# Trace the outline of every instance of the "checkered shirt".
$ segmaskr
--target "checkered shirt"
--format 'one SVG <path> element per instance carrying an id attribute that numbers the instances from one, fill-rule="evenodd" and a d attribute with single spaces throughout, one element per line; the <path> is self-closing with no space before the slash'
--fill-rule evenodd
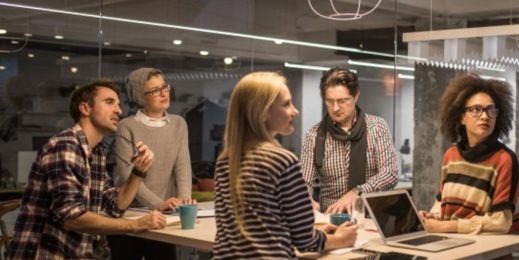
<path id="1" fill-rule="evenodd" d="M 89 234 L 66 230 L 63 225 L 66 221 L 76 219 L 88 211 L 98 213 L 104 210 L 109 216 L 120 217 L 124 212 L 117 208 L 117 191 L 112 181 L 108 176 L 106 170 L 106 156 L 102 142 L 90 151 L 88 147 L 86 136 L 78 124 L 51 138 L 38 154 L 30 173 L 27 186 L 22 199 L 21 210 L 15 225 L 15 233 L 8 251 L 8 259 L 68 259 L 72 258 L 93 259 L 93 242 L 100 238 Z"/>
<path id="2" fill-rule="evenodd" d="M 349 168 L 349 159 L 351 142 L 336 140 L 328 133 L 326 137 L 325 152 L 322 169 L 323 174 L 319 174 L 314 163 L 314 155 L 315 137 L 320 123 L 311 128 L 305 137 L 302 148 L 301 155 L 302 169 L 304 178 L 310 193 L 312 195 L 316 185 L 320 185 L 320 202 L 321 210 L 325 210 L 348 192 Z M 367 126 L 367 154 L 366 183 L 356 186 L 364 193 L 386 190 L 392 189 L 397 183 L 397 170 L 396 153 L 391 138 L 390 132 L 386 122 L 381 117 L 365 114 L 365 119 Z"/>

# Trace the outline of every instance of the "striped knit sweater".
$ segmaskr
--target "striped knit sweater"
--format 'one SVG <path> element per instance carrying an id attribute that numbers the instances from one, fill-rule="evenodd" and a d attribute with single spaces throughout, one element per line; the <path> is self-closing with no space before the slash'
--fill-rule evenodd
<path id="1" fill-rule="evenodd" d="M 245 236 L 240 230 L 235 217 L 230 195 L 229 165 L 227 160 L 218 160 L 216 167 L 215 205 L 217 230 L 215 245 L 213 249 L 214 259 L 295 259 L 294 247 L 302 252 L 323 250 L 326 242 L 326 236 L 323 232 L 314 229 L 314 217 L 309 196 L 300 169 L 298 158 L 290 152 L 282 148 L 270 147 L 263 147 L 250 150 L 242 160 L 240 179 L 242 189 L 244 210 L 242 214 L 242 223 Z"/>
<path id="2" fill-rule="evenodd" d="M 519 214 L 515 213 L 516 205 L 516 199 L 518 195 L 518 181 L 517 156 L 502 144 L 502 148 L 498 150 L 488 158 L 480 162 L 469 162 L 463 158 L 457 146 L 450 147 L 445 154 L 442 169 L 442 181 L 439 194 L 437 196 L 437 206 L 442 220 L 458 220 L 458 232 L 465 233 L 497 232 L 502 233 L 519 231 Z"/>

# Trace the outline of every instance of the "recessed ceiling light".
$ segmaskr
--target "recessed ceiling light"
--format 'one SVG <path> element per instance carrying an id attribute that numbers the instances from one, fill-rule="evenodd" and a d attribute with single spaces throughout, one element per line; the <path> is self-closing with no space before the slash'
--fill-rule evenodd
<path id="1" fill-rule="evenodd" d="M 59 40 L 64 39 L 64 36 L 60 35 L 55 35 L 54 38 Z"/>
<path id="2" fill-rule="evenodd" d="M 144 54 L 148 54 L 148 51 L 146 50 L 143 51 Z"/>
<path id="3" fill-rule="evenodd" d="M 205 56 L 209 55 L 209 52 L 204 50 L 202 50 L 201 52 L 200 50 L 200 55 Z"/>
<path id="4" fill-rule="evenodd" d="M 112 45 L 111 44 L 111 42 L 103 42 L 103 45 L 108 46 Z"/>
<path id="5" fill-rule="evenodd" d="M 78 68 L 76 67 L 71 67 L 70 70 L 72 73 L 77 73 L 78 72 Z"/>
<path id="6" fill-rule="evenodd" d="M 66 60 L 70 60 L 70 57 L 65 55 L 61 57 L 61 59 Z"/>
<path id="7" fill-rule="evenodd" d="M 275 40 L 274 43 L 279 45 L 283 43 L 283 41 L 281 40 Z"/>
<path id="8" fill-rule="evenodd" d="M 15 40 L 11 40 L 11 44 L 19 44 L 19 41 Z"/>
<path id="9" fill-rule="evenodd" d="M 0 29 L 0 34 L 6 34 L 7 32 L 7 30 L 5 29 Z"/>
<path id="10" fill-rule="evenodd" d="M 126 52 L 125 57 L 130 58 L 133 56 L 131 53 L 127 53 Z"/>
<path id="11" fill-rule="evenodd" d="M 27 55 L 29 58 L 33 58 L 36 56 L 32 53 L 28 53 Z"/>
<path id="12" fill-rule="evenodd" d="M 27 37 L 32 37 L 32 34 L 30 33 L 25 33 L 24 36 Z"/>
<path id="13" fill-rule="evenodd" d="M 173 44 L 176 45 L 181 45 L 182 44 L 182 40 L 176 39 L 177 40 L 173 40 Z"/>
<path id="14" fill-rule="evenodd" d="M 5 66 L 1 65 L 0 66 L 0 70 L 5 70 Z"/>
<path id="15" fill-rule="evenodd" d="M 230 57 L 225 57 L 224 59 L 224 63 L 228 65 L 232 64 L 233 63 L 233 59 Z"/>

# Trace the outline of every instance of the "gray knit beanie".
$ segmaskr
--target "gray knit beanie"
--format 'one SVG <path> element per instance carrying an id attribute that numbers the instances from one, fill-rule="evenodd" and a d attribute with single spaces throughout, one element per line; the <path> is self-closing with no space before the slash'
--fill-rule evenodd
<path id="1" fill-rule="evenodd" d="M 144 99 L 145 85 L 148 80 L 149 75 L 151 71 L 156 71 L 156 69 L 150 68 L 140 68 L 131 72 L 128 76 L 127 82 L 126 84 L 128 96 L 130 101 L 134 102 L 143 108 L 145 102 Z"/>

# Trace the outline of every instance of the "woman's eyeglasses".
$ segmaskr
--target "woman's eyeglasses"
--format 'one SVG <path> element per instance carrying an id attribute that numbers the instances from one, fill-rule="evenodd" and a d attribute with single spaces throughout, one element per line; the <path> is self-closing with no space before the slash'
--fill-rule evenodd
<path id="1" fill-rule="evenodd" d="M 128 165 L 131 165 L 131 161 L 132 161 L 137 157 L 139 156 L 139 151 L 134 142 L 127 138 L 123 136 L 115 134 L 116 135 L 112 135 L 118 140 L 120 140 L 125 142 L 129 144 L 132 150 L 132 154 L 130 156 L 130 161 L 129 161 L 121 156 L 115 152 L 115 156 L 121 160 Z"/>
<path id="2" fill-rule="evenodd" d="M 150 94 L 154 97 L 156 97 L 160 95 L 161 93 L 168 94 L 171 90 L 172 89 L 171 85 L 170 85 L 166 83 L 166 84 L 159 88 L 155 88 L 149 91 L 144 92 L 144 95 L 150 95 Z"/>
<path id="3" fill-rule="evenodd" d="M 478 118 L 485 112 L 488 117 L 494 119 L 492 118 L 496 118 L 499 112 L 499 109 L 494 106 L 496 105 L 490 105 L 486 107 L 482 107 L 481 105 L 474 105 L 465 108 L 465 111 L 468 111 L 472 117 L 477 118 Z"/>

